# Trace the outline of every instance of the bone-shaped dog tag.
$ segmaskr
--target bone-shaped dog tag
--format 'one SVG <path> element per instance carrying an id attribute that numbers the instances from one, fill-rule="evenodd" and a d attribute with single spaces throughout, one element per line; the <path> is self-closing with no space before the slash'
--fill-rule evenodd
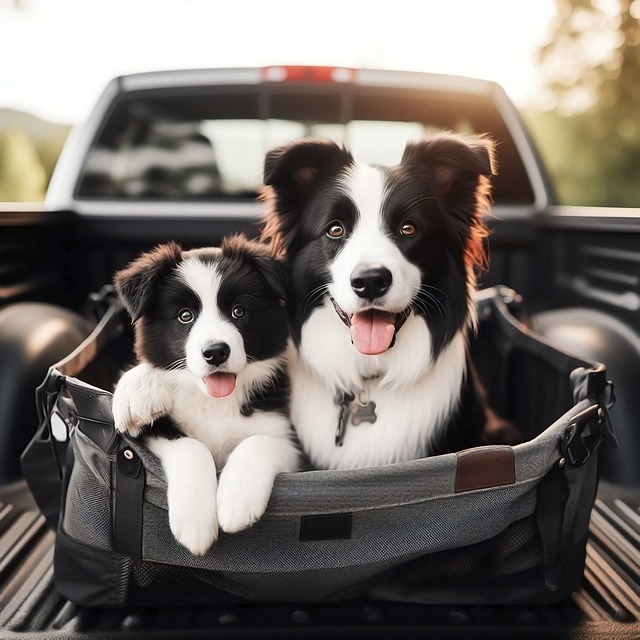
<path id="1" fill-rule="evenodd" d="M 351 405 L 351 422 L 355 427 L 364 422 L 375 423 L 377 419 L 377 416 L 375 412 L 376 404 L 372 401 L 362 404 L 356 400 Z"/>

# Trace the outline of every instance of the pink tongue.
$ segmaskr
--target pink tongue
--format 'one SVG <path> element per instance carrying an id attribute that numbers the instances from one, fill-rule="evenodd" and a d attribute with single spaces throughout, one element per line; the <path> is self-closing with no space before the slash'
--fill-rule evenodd
<path id="1" fill-rule="evenodd" d="M 211 396 L 217 398 L 225 397 L 229 395 L 234 391 L 236 380 L 236 375 L 231 373 L 215 373 L 209 375 L 204 378 L 204 382 L 206 387 L 207 393 Z"/>
<path id="2" fill-rule="evenodd" d="M 385 352 L 391 345 L 395 331 L 393 314 L 375 310 L 367 310 L 369 311 L 355 313 L 351 318 L 351 336 L 354 345 L 359 352 L 366 355 L 375 355 Z"/>

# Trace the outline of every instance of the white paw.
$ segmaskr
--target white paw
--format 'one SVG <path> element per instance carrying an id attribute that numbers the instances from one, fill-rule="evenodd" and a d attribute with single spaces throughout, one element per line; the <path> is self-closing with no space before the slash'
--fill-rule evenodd
<path id="1" fill-rule="evenodd" d="M 167 480 L 167 497 L 170 529 L 177 541 L 195 555 L 203 555 L 218 538 L 218 524 L 216 498 L 217 485 L 215 464 L 212 455 L 202 442 L 187 437 L 170 440 L 159 437 L 152 437 L 147 440 L 147 447 L 161 459 Z"/>
<path id="2" fill-rule="evenodd" d="M 162 382 L 160 372 L 148 363 L 142 363 L 125 372 L 120 379 L 114 391 L 112 403 L 112 412 L 116 429 L 133 437 L 139 436 L 143 426 L 152 424 L 155 419 L 170 412 L 171 406 L 171 394 Z"/>
<path id="3" fill-rule="evenodd" d="M 217 495 L 218 509 L 218 520 L 221 529 L 228 533 L 234 533 L 246 529 L 259 520 L 266 510 L 272 490 L 272 481 L 258 474 L 254 474 L 250 471 L 227 465 L 223 470 L 220 478 Z"/>
<path id="4" fill-rule="evenodd" d="M 197 556 L 204 555 L 218 538 L 218 520 L 216 511 L 215 488 L 211 488 L 208 496 L 200 495 L 204 500 L 197 501 L 183 496 L 182 499 L 170 505 L 169 512 L 169 519 L 171 531 L 178 542 L 185 547 L 193 554 Z"/>

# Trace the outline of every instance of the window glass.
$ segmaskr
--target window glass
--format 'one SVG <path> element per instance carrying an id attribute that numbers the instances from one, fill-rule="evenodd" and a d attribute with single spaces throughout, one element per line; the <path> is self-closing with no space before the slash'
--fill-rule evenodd
<path id="1" fill-rule="evenodd" d="M 407 142 L 418 139 L 427 132 L 449 129 L 468 134 L 490 131 L 496 118 L 486 106 L 470 104 L 461 100 L 456 104 L 451 99 L 409 94 L 391 99 L 389 94 L 319 95 L 316 108 L 312 108 L 313 96 L 307 91 L 267 96 L 247 92 L 235 95 L 222 91 L 217 95 L 159 95 L 123 99 L 114 107 L 97 139 L 90 149 L 76 194 L 80 198 L 144 200 L 188 200 L 255 199 L 261 187 L 265 154 L 273 148 L 307 136 L 328 138 L 346 146 L 358 161 L 374 164 L 392 165 L 399 162 Z M 531 199 L 531 190 L 521 165 L 510 164 L 497 178 L 498 191 L 516 201 Z M 503 135 L 494 135 L 504 148 L 510 141 Z"/>

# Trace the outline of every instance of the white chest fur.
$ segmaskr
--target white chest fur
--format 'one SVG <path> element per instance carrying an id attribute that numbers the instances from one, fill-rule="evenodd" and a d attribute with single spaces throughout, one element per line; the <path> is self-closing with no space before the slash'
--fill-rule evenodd
<path id="1" fill-rule="evenodd" d="M 241 441 L 251 436 L 257 435 L 289 440 L 290 426 L 288 418 L 275 412 L 257 411 L 249 416 L 242 415 L 240 409 L 250 383 L 243 379 L 235 393 L 225 398 L 212 398 L 205 393 L 203 383 L 185 370 L 169 371 L 153 367 L 147 363 L 141 363 L 124 374 L 115 391 L 113 404 L 114 416 L 117 425 L 126 425 L 121 430 L 129 431 L 126 424 L 149 424 L 157 416 L 169 414 L 180 427 L 184 434 L 203 443 L 212 454 L 217 468 L 221 468 L 226 462 L 229 455 Z"/>
<path id="2" fill-rule="evenodd" d="M 412 314 L 398 334 L 395 346 L 380 356 L 366 356 L 358 353 L 350 342 L 349 331 L 341 322 L 329 302 L 312 314 L 303 328 L 299 353 L 292 358 L 292 393 L 291 418 L 303 448 L 315 466 L 321 468 L 361 468 L 414 459 L 423 453 L 445 419 L 457 406 L 466 371 L 465 337 L 461 331 L 440 354 L 434 363 L 431 358 L 431 336 L 423 319 Z M 342 446 L 335 446 L 335 434 L 339 421 L 340 409 L 335 400 L 338 389 L 356 393 L 365 386 L 369 401 L 375 402 L 376 421 L 355 426 L 348 421 Z"/>
<path id="3" fill-rule="evenodd" d="M 217 468 L 221 468 L 226 462 L 229 455 L 243 439 L 256 435 L 286 438 L 289 430 L 289 424 L 286 418 L 276 413 L 257 412 L 248 417 L 240 414 L 240 406 L 236 397 L 220 398 L 212 398 L 207 396 L 194 384 L 182 384 L 176 389 L 173 398 L 171 415 L 186 435 L 194 438 L 205 444 L 212 453 Z"/>

